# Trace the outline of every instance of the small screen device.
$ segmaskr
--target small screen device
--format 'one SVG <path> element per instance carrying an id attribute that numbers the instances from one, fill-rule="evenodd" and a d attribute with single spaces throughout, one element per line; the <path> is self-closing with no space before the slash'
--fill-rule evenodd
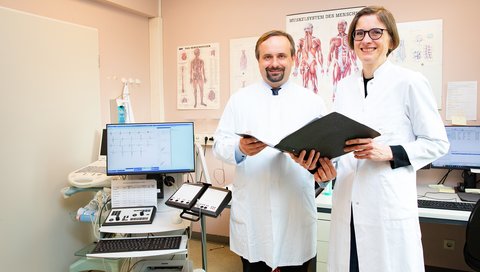
<path id="1" fill-rule="evenodd" d="M 230 190 L 212 186 L 206 183 L 200 184 L 196 184 L 184 183 L 165 203 L 166 205 L 184 210 L 179 217 L 193 221 L 199 221 L 201 214 L 213 217 L 218 217 L 223 210 L 228 204 L 232 198 Z"/>

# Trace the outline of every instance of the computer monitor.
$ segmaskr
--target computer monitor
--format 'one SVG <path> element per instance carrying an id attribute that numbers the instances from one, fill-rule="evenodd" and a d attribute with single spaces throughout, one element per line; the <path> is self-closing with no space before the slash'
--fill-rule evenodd
<path id="1" fill-rule="evenodd" d="M 193 122 L 160 122 L 158 123 L 132 123 L 110 124 L 106 124 L 107 136 L 107 165 L 106 169 L 107 175 L 146 175 L 150 179 L 156 179 L 158 188 L 161 193 L 157 197 L 163 198 L 163 181 L 166 174 L 177 173 L 195 172 L 194 126 Z"/>
<path id="2" fill-rule="evenodd" d="M 454 169 L 463 170 L 462 175 L 464 179 L 464 188 L 476 188 L 476 174 L 472 173 L 471 169 L 480 169 L 480 126 L 446 126 L 447 137 L 450 143 L 450 148 L 447 154 L 433 162 L 432 161 L 431 168 Z"/>

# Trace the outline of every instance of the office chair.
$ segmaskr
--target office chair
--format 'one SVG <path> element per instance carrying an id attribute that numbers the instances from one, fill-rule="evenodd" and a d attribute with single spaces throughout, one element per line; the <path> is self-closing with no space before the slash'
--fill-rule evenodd
<path id="1" fill-rule="evenodd" d="M 464 258 L 467 265 L 475 271 L 480 271 L 480 199 L 476 204 L 470 215 L 467 225 L 466 230 L 466 239 L 464 249 Z"/>

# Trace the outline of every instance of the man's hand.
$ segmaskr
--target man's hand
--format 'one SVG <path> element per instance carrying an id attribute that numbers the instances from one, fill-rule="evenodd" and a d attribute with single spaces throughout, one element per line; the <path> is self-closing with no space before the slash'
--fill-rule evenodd
<path id="1" fill-rule="evenodd" d="M 239 147 L 240 151 L 244 154 L 250 156 L 256 155 L 257 154 L 264 149 L 267 145 L 253 137 L 242 137 L 241 139 L 240 137 Z"/>

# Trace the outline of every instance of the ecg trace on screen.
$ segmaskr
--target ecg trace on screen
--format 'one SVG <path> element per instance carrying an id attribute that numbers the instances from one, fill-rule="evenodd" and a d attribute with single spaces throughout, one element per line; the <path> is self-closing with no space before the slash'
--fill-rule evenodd
<path id="1" fill-rule="evenodd" d="M 134 127 L 129 131 L 125 132 L 112 130 L 107 137 L 111 137 L 108 147 L 110 150 L 109 155 L 123 158 L 117 162 L 125 165 L 116 165 L 115 167 L 121 168 L 142 167 L 149 167 L 155 165 L 161 168 L 171 165 L 171 153 L 170 140 L 171 134 L 169 128 L 160 129 L 151 127 Z"/>

